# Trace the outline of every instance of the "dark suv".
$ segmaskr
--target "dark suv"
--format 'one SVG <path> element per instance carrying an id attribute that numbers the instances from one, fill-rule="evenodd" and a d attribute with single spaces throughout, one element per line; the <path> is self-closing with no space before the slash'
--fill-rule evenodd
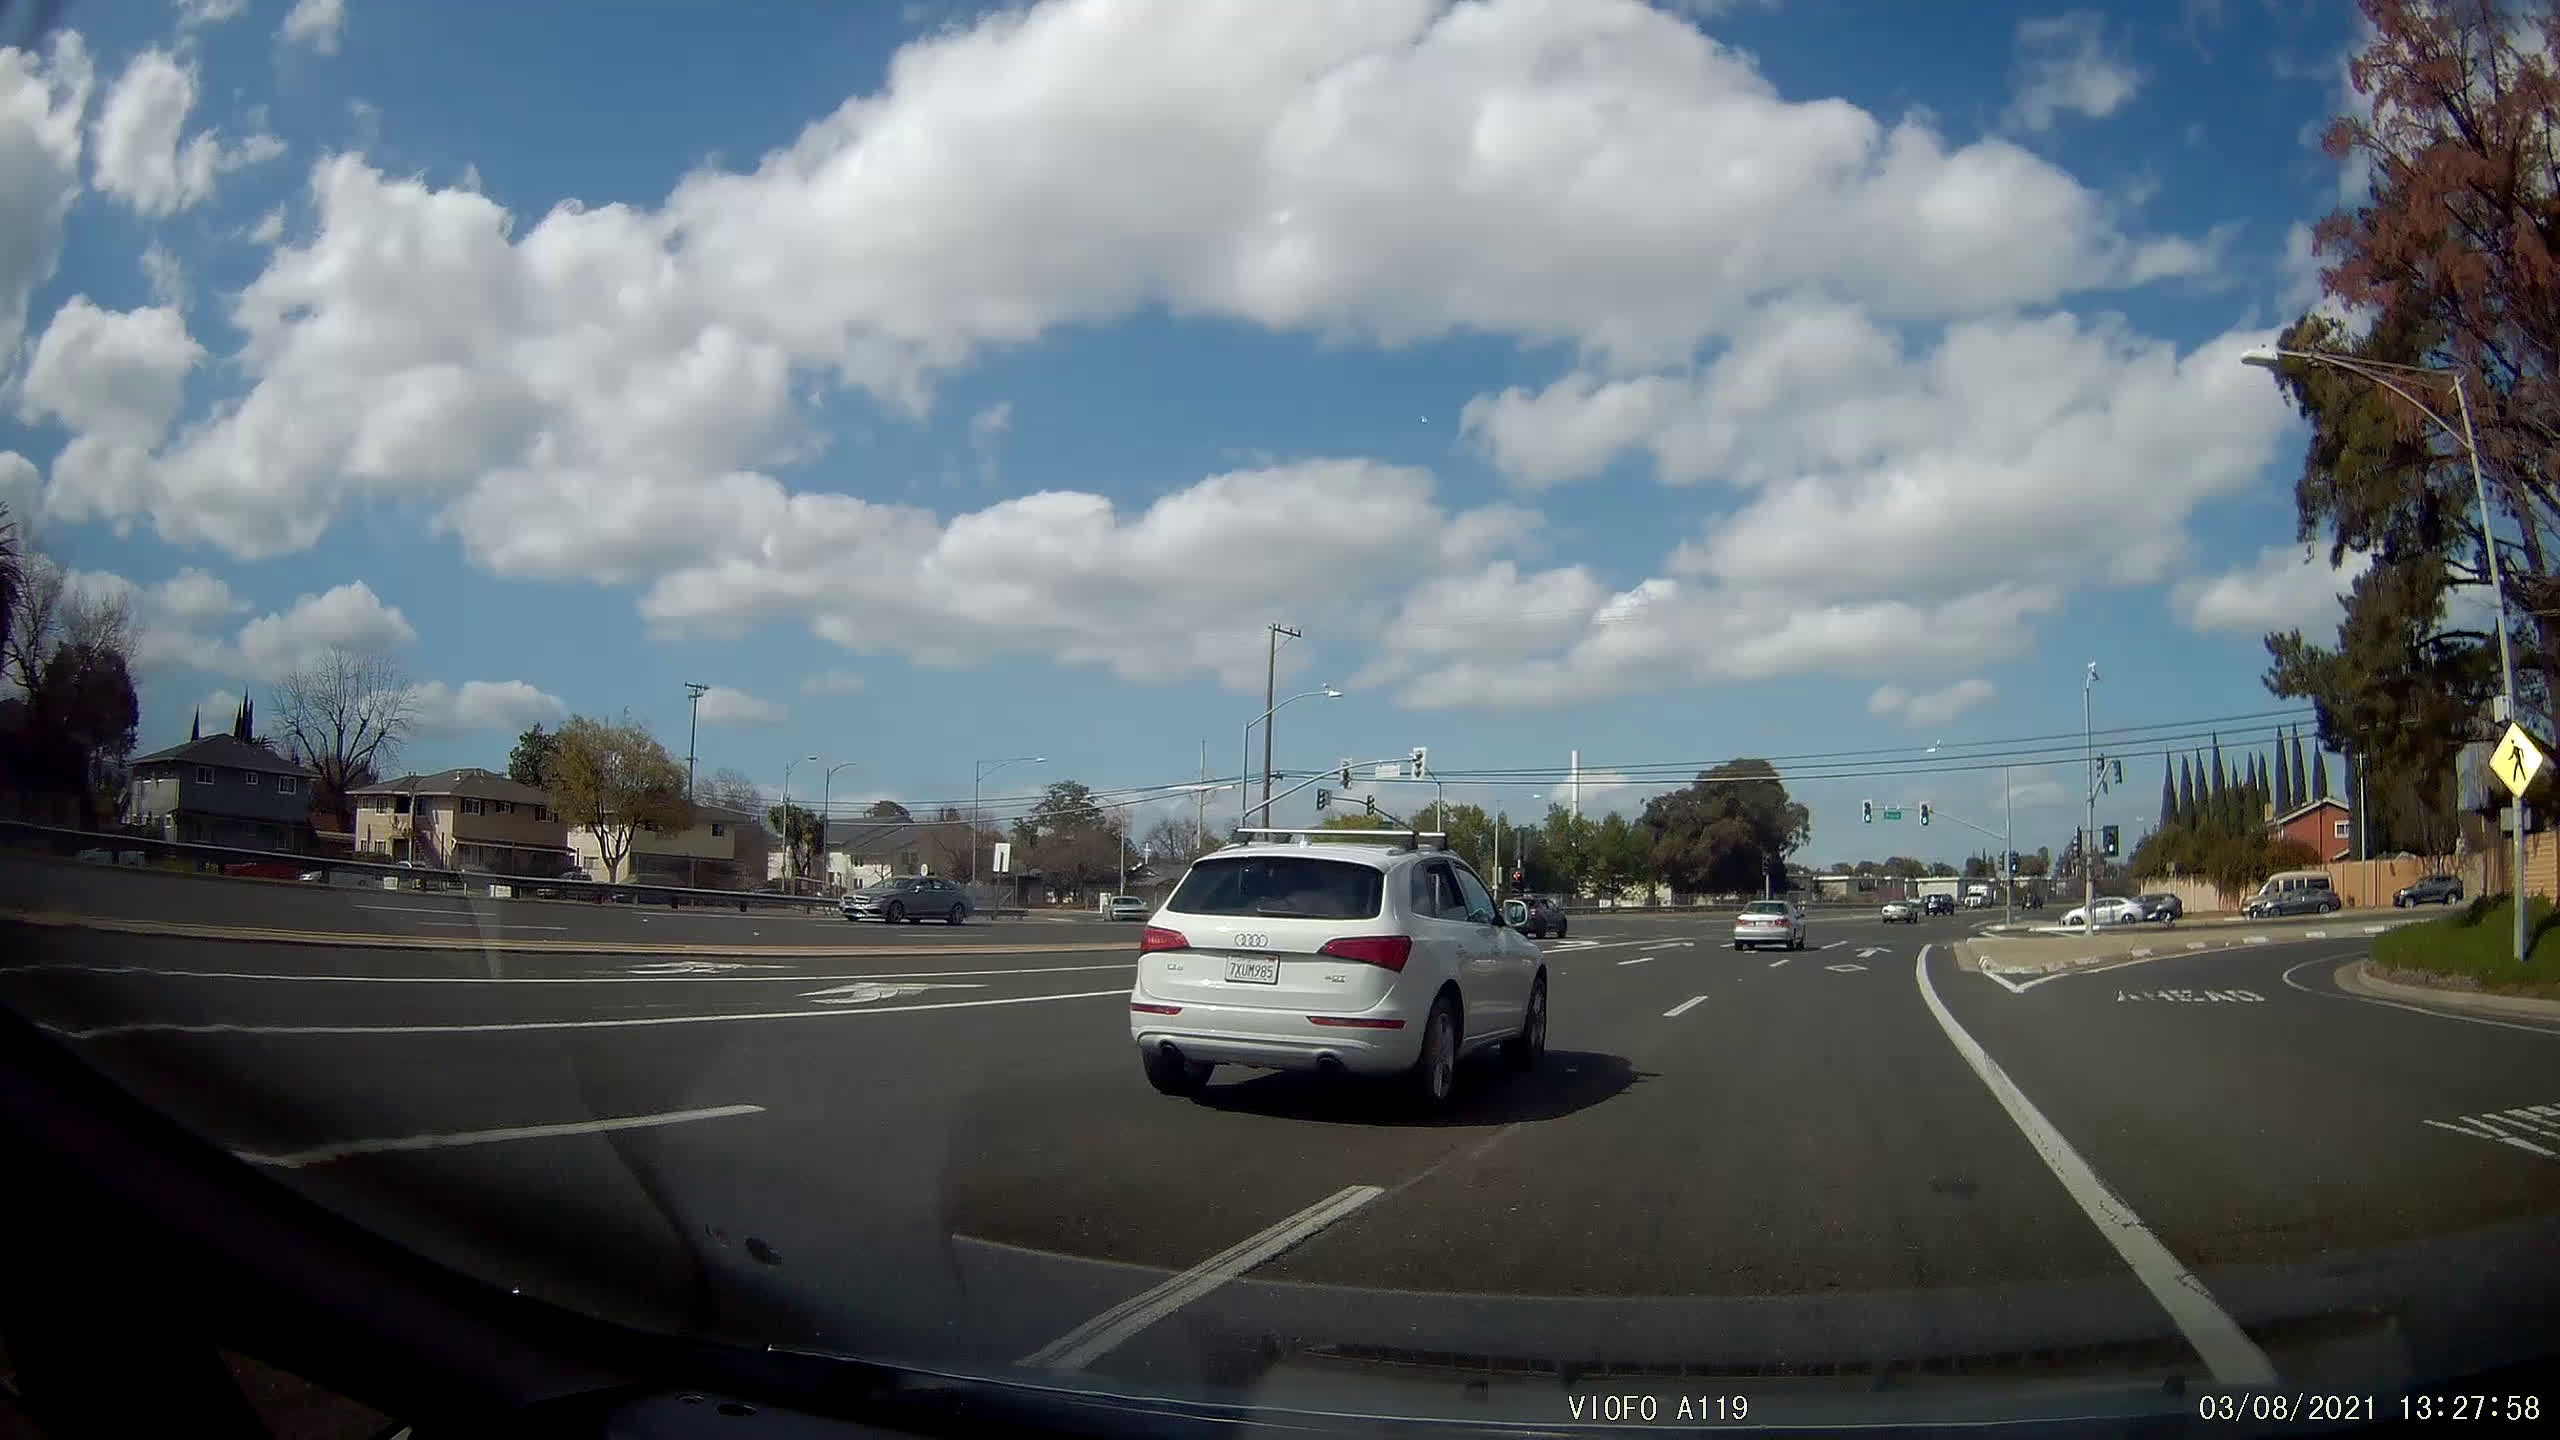
<path id="1" fill-rule="evenodd" d="M 1519 896 L 1514 899 L 1524 908 L 1514 927 L 1524 935 L 1539 939 L 1551 934 L 1557 938 L 1564 938 L 1569 923 L 1562 904 L 1550 896 Z"/>
<path id="2" fill-rule="evenodd" d="M 2393 898 L 2394 908 L 2404 908 L 2426 903 L 2450 904 L 2464 900 L 2464 889 L 2460 878 L 2447 875 L 2434 875 L 2425 877 L 2397 891 Z"/>
<path id="3" fill-rule="evenodd" d="M 1929 915 L 1950 915 L 1954 913 L 1955 904 L 1952 896 L 1940 893 L 1934 893 L 1923 897 L 1923 913 Z"/>

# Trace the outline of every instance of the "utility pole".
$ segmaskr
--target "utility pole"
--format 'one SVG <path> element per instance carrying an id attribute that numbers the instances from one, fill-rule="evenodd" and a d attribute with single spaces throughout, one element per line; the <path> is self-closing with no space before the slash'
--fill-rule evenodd
<path id="1" fill-rule="evenodd" d="M 689 803 L 697 798 L 696 779 L 696 741 L 698 737 L 698 707 L 701 699 L 710 687 L 705 684 L 686 682 L 690 713 L 688 739 L 688 781 L 687 798 Z M 699 889 L 698 856 L 688 859 L 688 888 Z"/>
<path id="2" fill-rule="evenodd" d="M 1269 824 L 1272 780 L 1273 735 L 1276 721 L 1276 679 L 1276 653 L 1283 636 L 1291 639 L 1300 638 L 1300 631 L 1275 623 L 1267 625 L 1267 642 L 1265 745 L 1262 769 L 1261 822 L 1266 828 Z"/>
<path id="3" fill-rule="evenodd" d="M 1201 742 L 1200 774 L 1199 779 L 1201 788 L 1195 792 L 1195 830 L 1191 841 L 1195 851 L 1205 847 L 1205 814 L 1208 798 L 1206 745 L 1205 736 Z"/>
<path id="4" fill-rule="evenodd" d="M 2084 683 L 2084 755 L 2089 761 L 2086 826 L 2081 839 L 2080 848 L 2084 887 L 2083 928 L 2094 928 L 2094 892 L 2096 824 L 2094 816 L 2094 803 L 2098 791 L 2100 763 L 2091 747 L 2091 722 L 2094 687 L 2100 678 L 2096 661 L 2087 664 L 2087 677 Z"/>

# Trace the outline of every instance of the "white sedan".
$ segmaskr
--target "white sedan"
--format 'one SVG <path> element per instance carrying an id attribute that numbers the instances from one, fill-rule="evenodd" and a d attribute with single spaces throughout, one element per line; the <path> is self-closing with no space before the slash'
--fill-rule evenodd
<path id="1" fill-rule="evenodd" d="M 2088 907 L 2076 907 L 2063 916 L 2060 923 L 2067 927 L 2087 928 L 2093 911 L 2098 926 L 2140 923 L 2144 918 L 2144 908 L 2139 902 L 2119 897 L 2101 897 Z"/>
<path id="2" fill-rule="evenodd" d="M 1439 849 L 1369 841 L 1234 845 L 1199 859 L 1142 934 L 1138 972 L 1130 999 L 1130 1032 L 1150 1084 L 1167 1095 L 1193 1095 L 1218 1065 L 1396 1078 L 1427 1109 L 1448 1103 L 1461 1057 L 1496 1046 L 1513 1069 L 1533 1069 L 1546 1050 L 1548 977 L 1541 949 L 1505 923 L 1482 881 L 1464 861 Z"/>

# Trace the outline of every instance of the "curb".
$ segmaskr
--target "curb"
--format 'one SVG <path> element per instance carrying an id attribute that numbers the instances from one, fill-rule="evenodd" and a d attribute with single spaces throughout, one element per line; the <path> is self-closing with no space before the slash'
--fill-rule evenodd
<path id="1" fill-rule="evenodd" d="M 2560 1000 L 2446 987 L 2408 984 L 2385 979 L 2371 973 L 2371 961 L 2360 960 L 2340 968 L 2335 977 L 2342 991 L 2373 998 L 2431 1005 L 2505 1017 L 2560 1021 Z"/>
<path id="2" fill-rule="evenodd" d="M 903 958 L 943 955 L 1009 955 L 1026 953 L 1023 945 L 844 946 L 630 943 L 570 940 L 484 940 L 469 938 L 217 926 L 24 910 L 0 910 L 0 920 L 51 929 L 76 929 L 157 937 L 350 948 L 482 953 L 495 952 L 570 955 L 645 955 L 683 957 L 746 956 L 814 959 Z M 1122 952 L 1132 949 L 1127 943 L 1080 943 L 1033 946 L 1039 953 Z"/>

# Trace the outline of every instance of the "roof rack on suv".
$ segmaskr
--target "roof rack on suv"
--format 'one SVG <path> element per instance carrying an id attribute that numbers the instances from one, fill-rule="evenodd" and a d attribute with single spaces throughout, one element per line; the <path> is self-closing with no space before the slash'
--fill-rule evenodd
<path id="1" fill-rule="evenodd" d="M 1397 829 L 1338 829 L 1326 828 L 1238 827 L 1234 833 L 1238 838 L 1229 842 L 1229 848 L 1260 842 L 1243 837 L 1296 837 L 1299 845 L 1315 843 L 1314 837 L 1321 837 L 1327 843 L 1389 841 L 1395 849 L 1421 849 L 1424 842 L 1431 842 L 1430 847 L 1445 852 L 1448 848 L 1446 832 L 1426 832 Z"/>

